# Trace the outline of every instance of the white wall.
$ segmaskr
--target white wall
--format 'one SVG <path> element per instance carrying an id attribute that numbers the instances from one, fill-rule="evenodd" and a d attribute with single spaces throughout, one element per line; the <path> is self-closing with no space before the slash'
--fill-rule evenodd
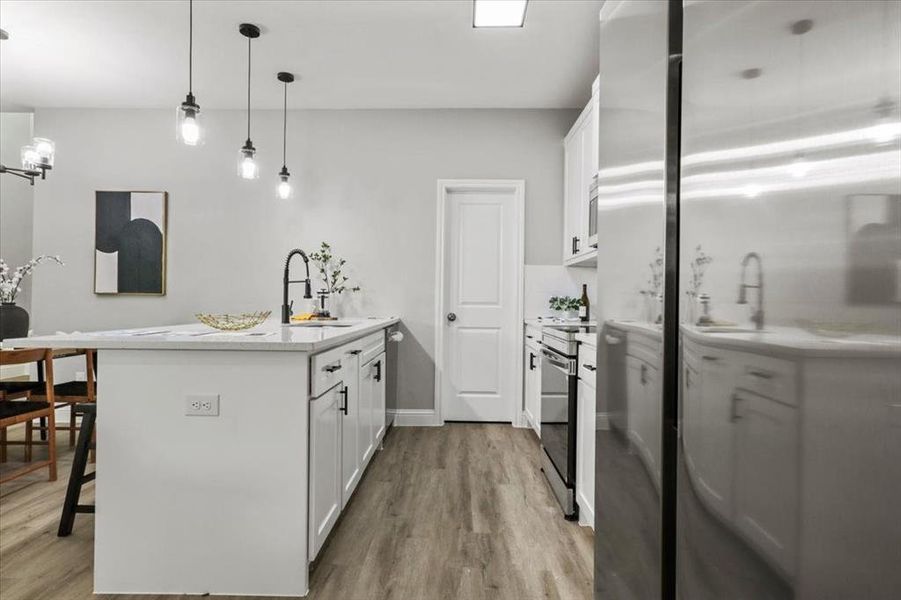
<path id="1" fill-rule="evenodd" d="M 32 258 L 32 227 L 33 189 L 26 180 L 7 173 L 0 177 L 0 256 L 9 264 L 11 269 L 23 264 Z M 2 112 L 0 116 L 0 163 L 10 167 L 20 167 L 20 148 L 32 140 L 32 113 L 20 113 Z M 31 281 L 26 279 L 16 300 L 17 304 L 29 310 Z"/>
<path id="2" fill-rule="evenodd" d="M 239 111 L 213 111 L 205 114 L 206 144 L 198 148 L 181 147 L 174 140 L 174 110 L 105 110 L 39 109 L 34 123 L 57 143 L 57 164 L 51 177 L 35 189 L 34 248 L 64 256 L 67 268 L 36 272 L 32 304 L 34 329 L 39 333 L 189 322 L 196 311 L 280 310 L 282 259 L 293 246 L 310 250 L 326 239 L 348 262 L 349 272 L 364 290 L 343 306 L 346 314 L 400 316 L 408 334 L 399 352 L 398 408 L 429 408 L 433 407 L 434 281 L 437 179 L 442 178 L 521 178 L 526 180 L 526 264 L 561 264 L 563 138 L 578 113 L 570 110 L 298 111 L 289 112 L 288 166 L 297 189 L 294 200 L 280 201 L 275 196 L 276 175 L 281 165 L 281 112 L 254 112 L 252 138 L 259 151 L 262 178 L 249 183 L 236 176 L 237 153 L 245 138 L 245 115 Z M 94 191 L 115 189 L 169 191 L 167 296 L 161 297 L 114 297 L 93 295 Z M 296 289 L 295 312 L 302 304 Z"/>

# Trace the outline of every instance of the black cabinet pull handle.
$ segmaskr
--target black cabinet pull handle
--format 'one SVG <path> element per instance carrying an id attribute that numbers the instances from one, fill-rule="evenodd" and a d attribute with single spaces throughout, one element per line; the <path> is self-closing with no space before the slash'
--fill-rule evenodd
<path id="1" fill-rule="evenodd" d="M 326 366 L 322 369 L 329 373 L 332 373 L 341 369 L 342 367 L 341 363 L 339 361 L 338 363 Z"/>
<path id="2" fill-rule="evenodd" d="M 376 373 L 375 378 L 374 376 L 375 381 L 381 381 L 382 377 L 382 365 L 381 361 L 379 361 L 375 363 Z"/>
<path id="3" fill-rule="evenodd" d="M 719 360 L 719 357 L 707 355 L 703 355 L 702 358 L 703 360 L 708 361 L 714 362 Z"/>
<path id="4" fill-rule="evenodd" d="M 343 405 L 340 409 L 346 417 L 348 414 L 348 389 L 346 385 L 339 393 L 342 395 L 344 400 Z"/>
<path id="5" fill-rule="evenodd" d="M 587 369 L 591 371 L 596 371 L 596 367 L 589 364 L 583 364 L 582 366 Z"/>
<path id="6" fill-rule="evenodd" d="M 536 368 L 535 363 L 535 358 L 536 358 L 535 354 L 534 354 L 530 352 L 529 359 L 529 370 L 533 370 Z"/>
<path id="7" fill-rule="evenodd" d="M 354 356 L 362 353 L 362 350 L 353 350 L 349 352 L 346 354 Z"/>

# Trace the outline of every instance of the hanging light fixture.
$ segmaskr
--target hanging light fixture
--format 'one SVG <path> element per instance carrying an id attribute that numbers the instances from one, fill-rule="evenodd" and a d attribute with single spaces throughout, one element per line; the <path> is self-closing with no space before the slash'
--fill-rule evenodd
<path id="1" fill-rule="evenodd" d="M 277 187 L 278 197 L 284 200 L 290 198 L 292 194 L 292 187 L 289 181 L 290 175 L 286 166 L 286 149 L 287 127 L 287 85 L 295 80 L 294 75 L 288 72 L 278 72 L 277 79 L 284 84 L 284 101 L 283 124 L 283 165 L 279 174 L 279 183 Z"/>
<path id="2" fill-rule="evenodd" d="M 23 146 L 20 152 L 21 168 L 9 167 L 0 163 L 0 173 L 7 173 L 28 180 L 33 187 L 35 178 L 45 179 L 47 171 L 53 168 L 55 157 L 55 145 L 53 141 L 47 138 L 35 137 L 30 145 Z M 9 39 L 8 33 L 0 28 L 0 40 L 5 41 Z"/>
<path id="3" fill-rule="evenodd" d="M 248 39 L 248 76 L 247 99 L 247 138 L 244 145 L 239 151 L 238 174 L 244 179 L 256 179 L 259 175 L 259 168 L 254 158 L 256 150 L 254 147 L 250 138 L 251 78 L 251 44 L 252 40 L 260 36 L 260 30 L 258 26 L 251 24 L 244 23 L 239 26 L 239 32 Z"/>
<path id="4" fill-rule="evenodd" d="M 195 99 L 192 88 L 193 64 L 193 0 L 189 0 L 189 90 L 184 102 L 177 107 L 176 124 L 176 138 L 180 142 L 190 146 L 195 146 L 203 143 L 203 132 L 200 121 L 200 108 Z"/>

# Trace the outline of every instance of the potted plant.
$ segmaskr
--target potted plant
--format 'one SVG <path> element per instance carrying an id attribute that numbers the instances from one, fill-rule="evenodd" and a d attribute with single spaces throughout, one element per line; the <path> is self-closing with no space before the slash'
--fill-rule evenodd
<path id="1" fill-rule="evenodd" d="M 64 266 L 59 256 L 42 255 L 29 261 L 24 265 L 18 267 L 12 272 L 4 259 L 0 258 L 0 340 L 12 338 L 20 338 L 28 336 L 29 326 L 29 314 L 25 309 L 15 304 L 16 295 L 21 291 L 20 284 L 25 277 L 29 276 L 38 265 L 46 261 L 52 261 Z"/>
<path id="2" fill-rule="evenodd" d="M 649 322 L 658 324 L 662 322 L 663 300 L 664 266 L 664 255 L 661 247 L 655 248 L 654 259 L 649 265 L 651 274 L 647 282 L 647 288 L 638 292 L 645 297 L 645 319 Z"/>
<path id="3" fill-rule="evenodd" d="M 332 252 L 330 244 L 322 241 L 319 250 L 312 252 L 309 257 L 311 261 L 319 273 L 323 286 L 318 293 L 321 302 L 317 310 L 317 316 L 327 318 L 331 316 L 327 303 L 330 296 L 343 294 L 345 292 L 358 292 L 361 288 L 357 285 L 351 285 L 349 276 L 344 274 L 343 269 L 347 262 L 346 259 L 336 256 Z"/>
<path id="4" fill-rule="evenodd" d="M 568 319 L 574 319 L 578 317 L 578 312 L 580 304 L 580 300 L 577 298 L 566 296 L 555 296 L 550 298 L 549 303 L 551 310 L 555 311 L 561 318 Z"/>

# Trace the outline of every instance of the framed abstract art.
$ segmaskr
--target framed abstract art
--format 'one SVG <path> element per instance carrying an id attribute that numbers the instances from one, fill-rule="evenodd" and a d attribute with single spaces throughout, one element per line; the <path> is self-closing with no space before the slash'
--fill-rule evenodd
<path id="1" fill-rule="evenodd" d="M 166 295 L 166 250 L 168 193 L 155 191 L 97 191 L 95 198 L 95 253 L 94 294 Z"/>

